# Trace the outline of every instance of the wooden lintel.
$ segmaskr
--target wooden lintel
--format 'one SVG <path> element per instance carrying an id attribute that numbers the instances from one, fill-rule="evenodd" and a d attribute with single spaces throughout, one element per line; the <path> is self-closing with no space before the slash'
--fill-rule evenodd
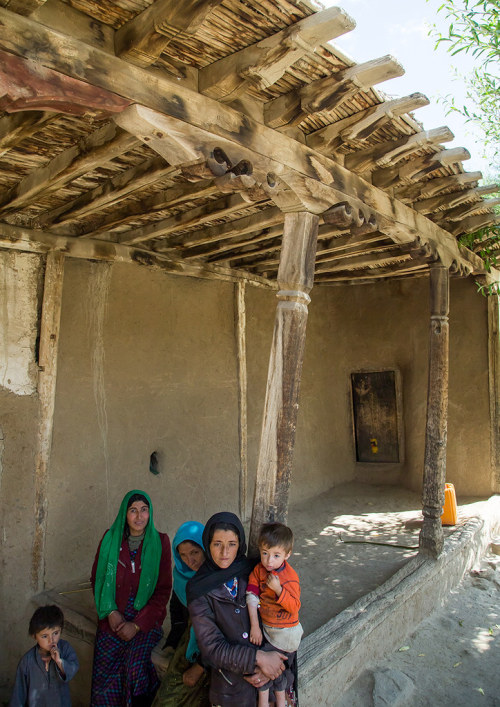
<path id="1" fill-rule="evenodd" d="M 13 187 L 0 193 L 0 211 L 7 212 L 15 210 L 41 196 L 52 192 L 89 171 L 132 149 L 138 145 L 139 141 L 113 124 L 107 124 L 94 132 L 72 147 L 65 150 L 55 157 L 46 165 L 35 170 L 29 174 Z"/>
<path id="2" fill-rule="evenodd" d="M 153 252 L 112 242 L 87 239 L 70 238 L 56 235 L 46 231 L 38 231 L 0 223 L 0 248 L 28 252 L 45 253 L 51 250 L 59 251 L 70 258 L 127 263 L 140 265 L 171 274 L 214 280 L 222 280 L 232 282 L 245 281 L 257 287 L 276 289 L 276 283 L 243 270 L 234 270 L 220 266 L 201 263 L 187 263 L 178 256 L 171 253 L 165 254 Z"/>
<path id="3" fill-rule="evenodd" d="M 264 89 L 277 82 L 289 67 L 296 62 L 308 52 L 313 52 L 314 48 L 354 28 L 355 23 L 345 12 L 336 6 L 311 15 L 275 34 L 229 56 L 219 60 L 199 71 L 199 91 L 215 99 L 233 100 L 246 90 L 250 83 Z"/>
<path id="4" fill-rule="evenodd" d="M 332 109 L 360 91 L 365 90 L 378 83 L 403 75 L 405 70 L 392 56 L 385 56 L 374 60 L 347 68 L 330 77 L 314 81 L 306 85 L 299 91 L 293 91 L 270 101 L 265 105 L 264 112 L 265 123 L 271 128 L 279 128 L 286 126 L 297 125 L 304 120 L 307 116 L 323 110 Z"/>
<path id="5" fill-rule="evenodd" d="M 429 104 L 429 99 L 421 93 L 415 93 L 408 96 L 387 101 L 373 107 L 366 109 L 318 130 L 308 135 L 306 141 L 308 146 L 324 154 L 329 154 L 343 142 L 348 142 L 354 140 L 364 140 L 386 123 L 393 118 L 404 114 Z"/>
<path id="6" fill-rule="evenodd" d="M 171 40 L 179 34 L 189 35 L 196 32 L 213 9 L 220 4 L 223 0 L 184 0 L 180 3 L 176 0 L 156 0 L 131 20 L 118 29 L 115 34 L 115 51 L 116 55 L 136 65 L 145 67 L 155 63 Z"/>
<path id="7" fill-rule="evenodd" d="M 476 170 L 475 172 L 463 173 L 451 175 L 447 177 L 434 178 L 426 182 L 420 182 L 416 184 L 400 186 L 396 186 L 394 191 L 397 198 L 405 203 L 413 203 L 416 199 L 435 196 L 449 189 L 454 189 L 458 186 L 472 186 L 482 179 L 482 173 Z"/>
<path id="8" fill-rule="evenodd" d="M 452 141 L 455 137 L 446 125 L 439 128 L 420 132 L 397 140 L 384 143 L 346 155 L 344 166 L 348 169 L 360 173 L 371 170 L 377 167 L 384 167 L 393 166 L 402 159 L 409 157 L 413 153 L 430 144 Z"/>

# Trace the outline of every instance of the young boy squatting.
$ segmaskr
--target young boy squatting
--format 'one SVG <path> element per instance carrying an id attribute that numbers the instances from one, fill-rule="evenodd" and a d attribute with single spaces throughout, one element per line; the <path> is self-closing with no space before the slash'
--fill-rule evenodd
<path id="1" fill-rule="evenodd" d="M 14 689 L 9 707 L 71 707 L 71 702 L 68 682 L 72 679 L 78 670 L 79 665 L 76 653 L 68 642 L 60 638 L 64 622 L 63 612 L 56 605 L 47 605 L 38 608 L 34 613 L 29 623 L 29 633 L 37 643 L 21 659 L 18 665 Z"/>
<path id="2" fill-rule="evenodd" d="M 263 525 L 260 531 L 258 543 L 261 559 L 250 575 L 247 588 L 247 604 L 251 624 L 250 641 L 256 645 L 262 645 L 263 637 L 259 622 L 259 612 L 262 622 L 264 636 L 268 643 L 263 646 L 261 650 L 277 650 L 287 654 L 289 664 L 299 646 L 303 631 L 298 615 L 300 605 L 300 585 L 298 575 L 288 563 L 293 547 L 293 534 L 290 528 L 280 523 L 269 523 Z M 274 682 L 270 681 L 259 689 L 259 707 L 268 706 L 269 689 L 273 684 L 276 707 L 284 707 L 288 671 L 284 671 Z"/>

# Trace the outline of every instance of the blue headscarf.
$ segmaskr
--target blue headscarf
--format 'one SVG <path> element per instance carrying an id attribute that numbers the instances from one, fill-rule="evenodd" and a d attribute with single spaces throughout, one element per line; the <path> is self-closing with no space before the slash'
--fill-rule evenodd
<path id="1" fill-rule="evenodd" d="M 182 560 L 178 551 L 178 546 L 182 543 L 186 541 L 194 543 L 204 550 L 203 540 L 202 539 L 204 527 L 201 523 L 194 521 L 187 521 L 180 526 L 177 531 L 172 543 L 173 556 L 174 560 L 173 579 L 173 589 L 177 596 L 184 606 L 187 606 L 186 591 L 186 586 L 189 579 L 194 576 L 195 572 L 188 567 Z M 186 652 L 187 661 L 194 662 L 199 651 L 193 629 L 191 627 L 189 643 Z"/>

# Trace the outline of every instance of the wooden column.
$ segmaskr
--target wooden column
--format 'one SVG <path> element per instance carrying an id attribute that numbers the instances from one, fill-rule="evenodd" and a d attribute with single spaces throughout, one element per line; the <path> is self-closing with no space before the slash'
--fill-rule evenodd
<path id="1" fill-rule="evenodd" d="M 247 443 L 247 375 L 246 352 L 246 313 L 245 300 L 246 282 L 240 282 L 235 285 L 236 332 L 238 379 L 239 434 L 240 462 L 239 487 L 239 514 L 242 521 L 246 521 L 247 513 L 247 478 L 248 474 Z"/>
<path id="2" fill-rule="evenodd" d="M 448 321 L 449 301 L 449 271 L 444 265 L 438 264 L 430 266 L 430 303 L 431 307 L 428 388 L 423 489 L 423 525 L 419 540 L 420 550 L 436 558 L 442 550 L 444 541 L 441 518 L 444 501 L 444 490 L 446 471 L 449 349 L 449 325 Z"/>
<path id="3" fill-rule="evenodd" d="M 494 494 L 500 492 L 500 316 L 499 297 L 496 293 L 487 297 L 488 307 L 488 342 L 489 376 L 490 414 L 491 463 L 491 489 Z"/>
<path id="4" fill-rule="evenodd" d="M 269 367 L 254 498 L 250 534 L 250 547 L 255 548 L 260 524 L 272 520 L 287 522 L 288 500 L 298 407 L 299 391 L 304 348 L 309 298 L 308 294 L 313 284 L 318 224 L 319 216 L 306 212 L 285 214 L 282 247 L 278 275 L 279 293 Z"/>
<path id="5" fill-rule="evenodd" d="M 50 251 L 47 256 L 45 275 L 40 334 L 38 394 L 39 398 L 39 417 L 35 474 L 35 486 L 34 531 L 32 554 L 32 584 L 35 591 L 43 590 L 45 563 L 45 540 L 46 534 L 48 501 L 47 497 L 48 477 L 51 449 L 57 370 L 57 360 L 64 267 L 64 254 L 57 251 Z"/>

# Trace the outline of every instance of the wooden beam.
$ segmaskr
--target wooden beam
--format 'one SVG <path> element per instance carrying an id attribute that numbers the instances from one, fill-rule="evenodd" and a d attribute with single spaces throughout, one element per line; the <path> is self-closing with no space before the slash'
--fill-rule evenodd
<path id="1" fill-rule="evenodd" d="M 313 285 L 318 216 L 306 213 L 286 213 L 278 279 L 279 289 L 274 331 L 268 372 L 268 376 L 250 533 L 250 547 L 255 549 L 259 529 L 262 523 L 273 520 L 286 522 L 288 507 L 288 496 L 291 474 L 300 384 L 308 311 L 309 293 Z"/>
<path id="2" fill-rule="evenodd" d="M 464 219 L 457 225 L 449 229 L 454 236 L 458 236 L 465 233 L 471 233 L 484 227 L 496 225 L 500 222 L 500 215 L 493 213 L 489 213 L 485 214 L 481 214 L 476 216 L 470 216 Z"/>
<path id="3" fill-rule="evenodd" d="M 413 207 L 417 212 L 425 214 L 430 214 L 448 209 L 451 209 L 466 202 L 479 199 L 482 194 L 475 189 L 467 189 L 430 197 L 414 203 Z"/>
<path id="4" fill-rule="evenodd" d="M 334 272 L 338 270 L 344 270 L 352 267 L 361 269 L 362 268 L 384 265 L 388 265 L 390 261 L 398 262 L 406 258 L 412 246 L 397 246 L 384 244 L 379 246 L 371 247 L 366 248 L 364 252 L 340 253 L 327 258 L 322 258 L 321 262 L 316 264 L 316 274 L 327 272 Z"/>
<path id="5" fill-rule="evenodd" d="M 202 228 L 191 234 L 183 235 L 169 240 L 169 247 L 187 249 L 192 248 L 196 248 L 202 245 L 215 243 L 235 237 L 241 238 L 251 233 L 283 223 L 284 215 L 279 209 L 275 207 L 267 208 L 249 216 L 244 217 L 213 227 Z M 162 252 L 160 244 L 157 249 Z"/>
<path id="6" fill-rule="evenodd" d="M 136 147 L 140 143 L 136 138 L 122 131 L 113 124 L 107 124 L 89 135 L 78 144 L 61 152 L 46 165 L 35 170 L 29 174 L 13 187 L 0 193 L 0 211 L 5 213 L 14 211 L 42 196 L 51 193 L 91 170 Z"/>
<path id="7" fill-rule="evenodd" d="M 258 243 L 275 239 L 283 234 L 283 226 L 264 229 L 256 235 L 242 240 L 239 238 L 228 241 L 217 242 L 211 247 L 205 247 L 197 248 L 193 253 L 187 252 L 183 252 L 183 258 L 188 260 L 191 258 L 209 258 L 211 262 L 218 262 L 249 257 L 251 251 L 246 251 L 250 246 Z"/>
<path id="8" fill-rule="evenodd" d="M 315 283 L 320 284 L 334 282 L 372 280 L 370 281 L 383 280 L 398 276 L 413 274 L 429 267 L 429 263 L 427 259 L 423 257 L 420 259 L 413 257 L 402 262 L 400 261 L 388 266 L 382 266 L 367 269 L 358 273 L 356 271 L 348 270 L 337 271 L 336 273 L 330 273 L 318 274 L 315 278 Z"/>
<path id="9" fill-rule="evenodd" d="M 55 114 L 47 112 L 30 111 L 28 112 L 22 112 L 4 116 L 0 120 L 0 157 L 29 137 L 38 131 L 45 123 L 53 118 Z"/>
<path id="10" fill-rule="evenodd" d="M 215 220 L 223 218 L 236 211 L 241 211 L 249 207 L 248 202 L 238 194 L 234 194 L 209 202 L 205 205 L 194 208 L 188 211 L 153 222 L 144 226 L 121 233 L 116 233 L 117 242 L 133 245 L 156 238 L 162 238 L 170 234 Z"/>
<path id="11" fill-rule="evenodd" d="M 140 265 L 169 274 L 232 282 L 246 281 L 255 286 L 276 289 L 275 283 L 243 270 L 236 271 L 230 268 L 201 263 L 187 263 L 173 253 L 163 254 L 106 241 L 72 238 L 56 235 L 46 231 L 38 231 L 0 223 L 0 248 L 26 252 L 45 253 L 51 250 L 57 250 L 72 258 L 101 261 L 118 262 Z"/>
<path id="12" fill-rule="evenodd" d="M 245 300 L 246 286 L 244 282 L 238 282 L 235 286 L 235 325 L 237 356 L 238 374 L 239 445 L 240 459 L 239 482 L 239 516 L 244 522 L 247 517 L 248 452 L 247 391 L 247 370 L 246 347 L 246 309 Z"/>
<path id="13" fill-rule="evenodd" d="M 43 6 L 46 0 L 7 0 L 5 7 L 10 11 L 26 16 L 30 15 L 42 6 Z"/>
<path id="14" fill-rule="evenodd" d="M 470 158 L 470 153 L 464 148 L 455 148 L 442 150 L 436 153 L 412 160 L 400 167 L 391 167 L 375 170 L 372 174 L 372 181 L 375 186 L 384 189 L 394 185 L 398 182 L 405 179 L 417 181 L 443 166 L 446 166 L 459 163 Z"/>
<path id="15" fill-rule="evenodd" d="M 421 132 L 393 141 L 386 142 L 375 146 L 346 155 L 344 165 L 348 169 L 360 173 L 366 172 L 378 167 L 384 167 L 393 166 L 402 159 L 407 158 L 429 144 L 436 144 L 453 140 L 454 136 L 448 127 L 444 126 L 436 129 Z"/>
<path id="16" fill-rule="evenodd" d="M 99 88 L 56 71 L 42 67 L 32 61 L 24 59 L 6 51 L 0 50 L 0 109 L 9 112 L 15 112 L 28 110 L 51 111 L 73 115 L 116 113 L 122 111 L 131 102 L 105 89 Z"/>
<path id="17" fill-rule="evenodd" d="M 118 29 L 115 34 L 115 51 L 116 55 L 136 65 L 146 67 L 155 63 L 170 42 L 179 35 L 190 35 L 195 33 L 201 26 L 213 9 L 221 4 L 222 0 L 185 0 L 181 3 L 171 0 L 155 0 L 152 4 Z"/>
<path id="18" fill-rule="evenodd" d="M 448 313 L 449 309 L 449 270 L 441 265 L 434 264 L 430 269 L 430 338 L 427 409 L 423 487 L 423 524 L 419 539 L 420 551 L 437 559 L 443 549 L 444 541 L 441 518 L 444 501 L 444 492 L 446 476 L 447 424 L 448 412 L 449 333 Z"/>
<path id="19" fill-rule="evenodd" d="M 382 215 L 394 220 L 399 231 L 406 239 L 414 239 L 415 233 L 423 233 L 424 237 L 437 242 L 442 257 L 460 257 L 457 245 L 448 239 L 448 234 L 425 218 L 418 219 L 418 214 L 347 170 L 337 163 L 284 135 L 265 127 L 248 116 L 188 89 L 180 82 L 172 82 L 155 73 L 134 66 L 83 42 L 0 8 L 0 48 L 31 58 L 48 67 L 114 91 L 127 98 L 143 104 L 167 117 L 173 131 L 188 130 L 195 145 L 201 143 L 207 150 L 218 144 L 227 154 L 236 153 L 238 159 L 232 159 L 233 164 L 247 158 L 254 166 L 254 176 L 259 169 L 264 176 L 270 170 L 278 174 L 292 170 L 330 188 L 332 192 L 331 204 L 341 201 L 348 196 L 377 209 Z"/>
<path id="20" fill-rule="evenodd" d="M 387 101 L 354 114 L 309 134 L 305 139 L 308 146 L 324 154 L 330 154 L 343 143 L 355 140 L 365 140 L 381 127 L 394 118 L 429 104 L 429 99 L 421 93 L 414 93 L 408 96 Z"/>
<path id="21" fill-rule="evenodd" d="M 154 194 L 139 201 L 128 201 L 112 212 L 93 217 L 89 224 L 75 224 L 70 230 L 53 228 L 53 232 L 60 232 L 66 235 L 75 235 L 82 236 L 88 234 L 94 237 L 101 232 L 138 219 L 178 206 L 188 201 L 209 197 L 220 192 L 212 180 L 204 180 L 195 184 L 189 183 L 185 184 L 179 183 L 163 191 Z"/>
<path id="22" fill-rule="evenodd" d="M 353 29 L 356 23 L 339 7 L 332 7 L 311 15 L 275 34 L 229 56 L 215 62 L 199 71 L 199 90 L 206 95 L 219 100 L 234 100 L 253 85 L 261 89 L 266 88 L 276 83 L 283 75 L 287 69 L 308 53 L 313 53 L 316 47 Z"/>
<path id="23" fill-rule="evenodd" d="M 57 365 L 64 268 L 64 254 L 60 252 L 47 253 L 40 331 L 38 392 L 39 404 L 39 421 L 38 425 L 34 483 L 35 489 L 34 520 L 34 530 L 32 550 L 32 587 L 36 592 L 44 589 L 45 571 L 45 545 L 47 526 L 48 504 L 48 488 L 57 374 Z"/>
<path id="24" fill-rule="evenodd" d="M 325 110 L 331 110 L 359 92 L 367 90 L 376 84 L 404 74 L 404 68 L 392 57 L 388 55 L 377 59 L 345 69 L 332 76 L 311 82 L 300 89 L 292 91 L 266 103 L 264 109 L 264 119 L 267 126 L 274 128 L 288 127 L 298 125 L 310 115 Z"/>
<path id="25" fill-rule="evenodd" d="M 52 232 L 59 232 L 60 228 L 59 224 L 66 226 L 70 222 L 92 214 L 119 202 L 136 191 L 144 188 L 178 172 L 178 168 L 167 163 L 161 157 L 155 157 L 143 161 L 103 182 L 94 188 L 50 211 L 46 212 L 37 218 L 37 225 L 45 227 L 55 224 L 52 228 Z"/>
<path id="26" fill-rule="evenodd" d="M 436 216 L 441 216 L 441 222 L 459 221 L 465 218 L 485 209 L 490 209 L 500 203 L 500 198 L 493 198 L 495 199 L 484 200 L 480 199 L 474 203 L 470 203 L 459 206 Z"/>
<path id="27" fill-rule="evenodd" d="M 395 196 L 404 203 L 413 202 L 418 198 L 435 196 L 446 190 L 460 186 L 472 185 L 482 179 L 482 173 L 478 171 L 468 173 L 466 172 L 445 177 L 431 179 L 428 181 L 410 185 L 396 186 L 394 190 Z"/>

